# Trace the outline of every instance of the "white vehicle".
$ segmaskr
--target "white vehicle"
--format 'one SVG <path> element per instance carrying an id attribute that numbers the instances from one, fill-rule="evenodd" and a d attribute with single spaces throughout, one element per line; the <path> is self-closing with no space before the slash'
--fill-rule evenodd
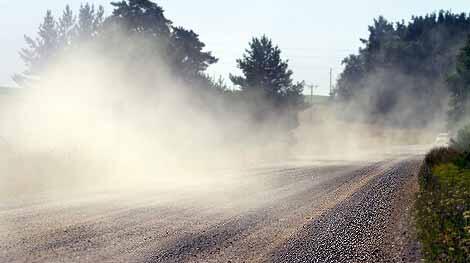
<path id="1" fill-rule="evenodd" d="M 450 141 L 450 137 L 449 133 L 440 133 L 436 138 L 434 142 L 434 146 L 441 147 L 445 147 L 449 146 Z"/>

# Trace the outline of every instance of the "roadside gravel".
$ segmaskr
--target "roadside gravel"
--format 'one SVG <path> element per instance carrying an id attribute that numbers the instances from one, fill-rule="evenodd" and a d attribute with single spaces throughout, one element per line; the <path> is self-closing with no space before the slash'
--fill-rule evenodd
<path id="1" fill-rule="evenodd" d="M 410 219 L 409 214 L 411 208 L 413 192 L 417 189 L 409 186 L 416 180 L 420 160 L 407 160 L 399 162 L 384 172 L 382 176 L 378 176 L 367 185 L 330 211 L 307 224 L 289 240 L 277 248 L 272 254 L 271 261 L 276 262 L 402 262 L 418 261 L 419 257 L 413 235 L 407 233 Z"/>

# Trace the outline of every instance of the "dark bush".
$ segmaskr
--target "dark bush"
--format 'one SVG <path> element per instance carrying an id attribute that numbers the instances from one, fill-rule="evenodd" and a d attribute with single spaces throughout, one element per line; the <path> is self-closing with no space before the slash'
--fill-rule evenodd
<path id="1" fill-rule="evenodd" d="M 466 125 L 466 126 L 459 130 L 455 139 L 451 140 L 451 147 L 458 150 L 458 151 L 465 152 L 470 152 L 470 125 Z"/>

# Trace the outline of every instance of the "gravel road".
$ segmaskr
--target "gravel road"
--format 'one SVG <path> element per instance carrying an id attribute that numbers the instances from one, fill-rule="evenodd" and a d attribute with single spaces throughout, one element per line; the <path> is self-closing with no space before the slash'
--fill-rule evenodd
<path id="1" fill-rule="evenodd" d="M 290 165 L 267 167 L 247 171 L 245 175 L 264 183 L 253 186 L 248 182 L 237 186 L 236 191 L 225 191 L 223 187 L 213 187 L 197 193 L 144 190 L 130 194 L 107 192 L 38 198 L 34 200 L 10 200 L 0 203 L 0 262 L 360 262 L 382 262 L 411 261 L 410 254 L 404 251 L 410 247 L 403 239 L 403 224 L 397 221 L 410 209 L 410 199 L 402 199 L 411 191 L 408 185 L 416 179 L 421 157 L 417 155 L 367 162 L 332 163 L 325 165 Z"/>
<path id="2" fill-rule="evenodd" d="M 401 204 L 396 202 L 401 195 L 407 194 L 402 191 L 413 175 L 417 174 L 419 167 L 419 162 L 410 160 L 395 163 L 383 171 L 363 188 L 356 192 L 347 200 L 338 204 L 335 208 L 331 210 L 307 224 L 286 242 L 277 248 L 273 254 L 272 261 L 277 262 L 398 262 L 408 262 L 418 260 L 402 253 L 409 248 L 405 247 L 395 249 L 393 248 L 401 243 L 395 244 L 395 240 L 403 233 L 389 233 L 392 231 L 401 230 L 390 226 L 396 224 L 394 213 L 405 213 L 407 204 Z"/>

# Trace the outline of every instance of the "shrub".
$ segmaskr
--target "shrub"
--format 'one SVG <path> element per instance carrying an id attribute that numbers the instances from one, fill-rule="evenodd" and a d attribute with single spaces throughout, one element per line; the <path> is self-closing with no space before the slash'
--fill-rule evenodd
<path id="1" fill-rule="evenodd" d="M 459 152 L 452 148 L 448 147 L 442 147 L 436 148 L 431 150 L 425 157 L 423 165 L 421 167 L 419 176 L 420 184 L 423 188 L 428 188 L 428 185 L 433 182 L 432 173 L 430 169 L 433 167 L 443 163 L 453 162 L 459 159 L 461 155 Z"/>
<path id="2" fill-rule="evenodd" d="M 470 125 L 466 125 L 461 129 L 459 130 L 455 139 L 451 140 L 451 147 L 457 149 L 458 151 L 465 152 L 470 152 Z"/>

